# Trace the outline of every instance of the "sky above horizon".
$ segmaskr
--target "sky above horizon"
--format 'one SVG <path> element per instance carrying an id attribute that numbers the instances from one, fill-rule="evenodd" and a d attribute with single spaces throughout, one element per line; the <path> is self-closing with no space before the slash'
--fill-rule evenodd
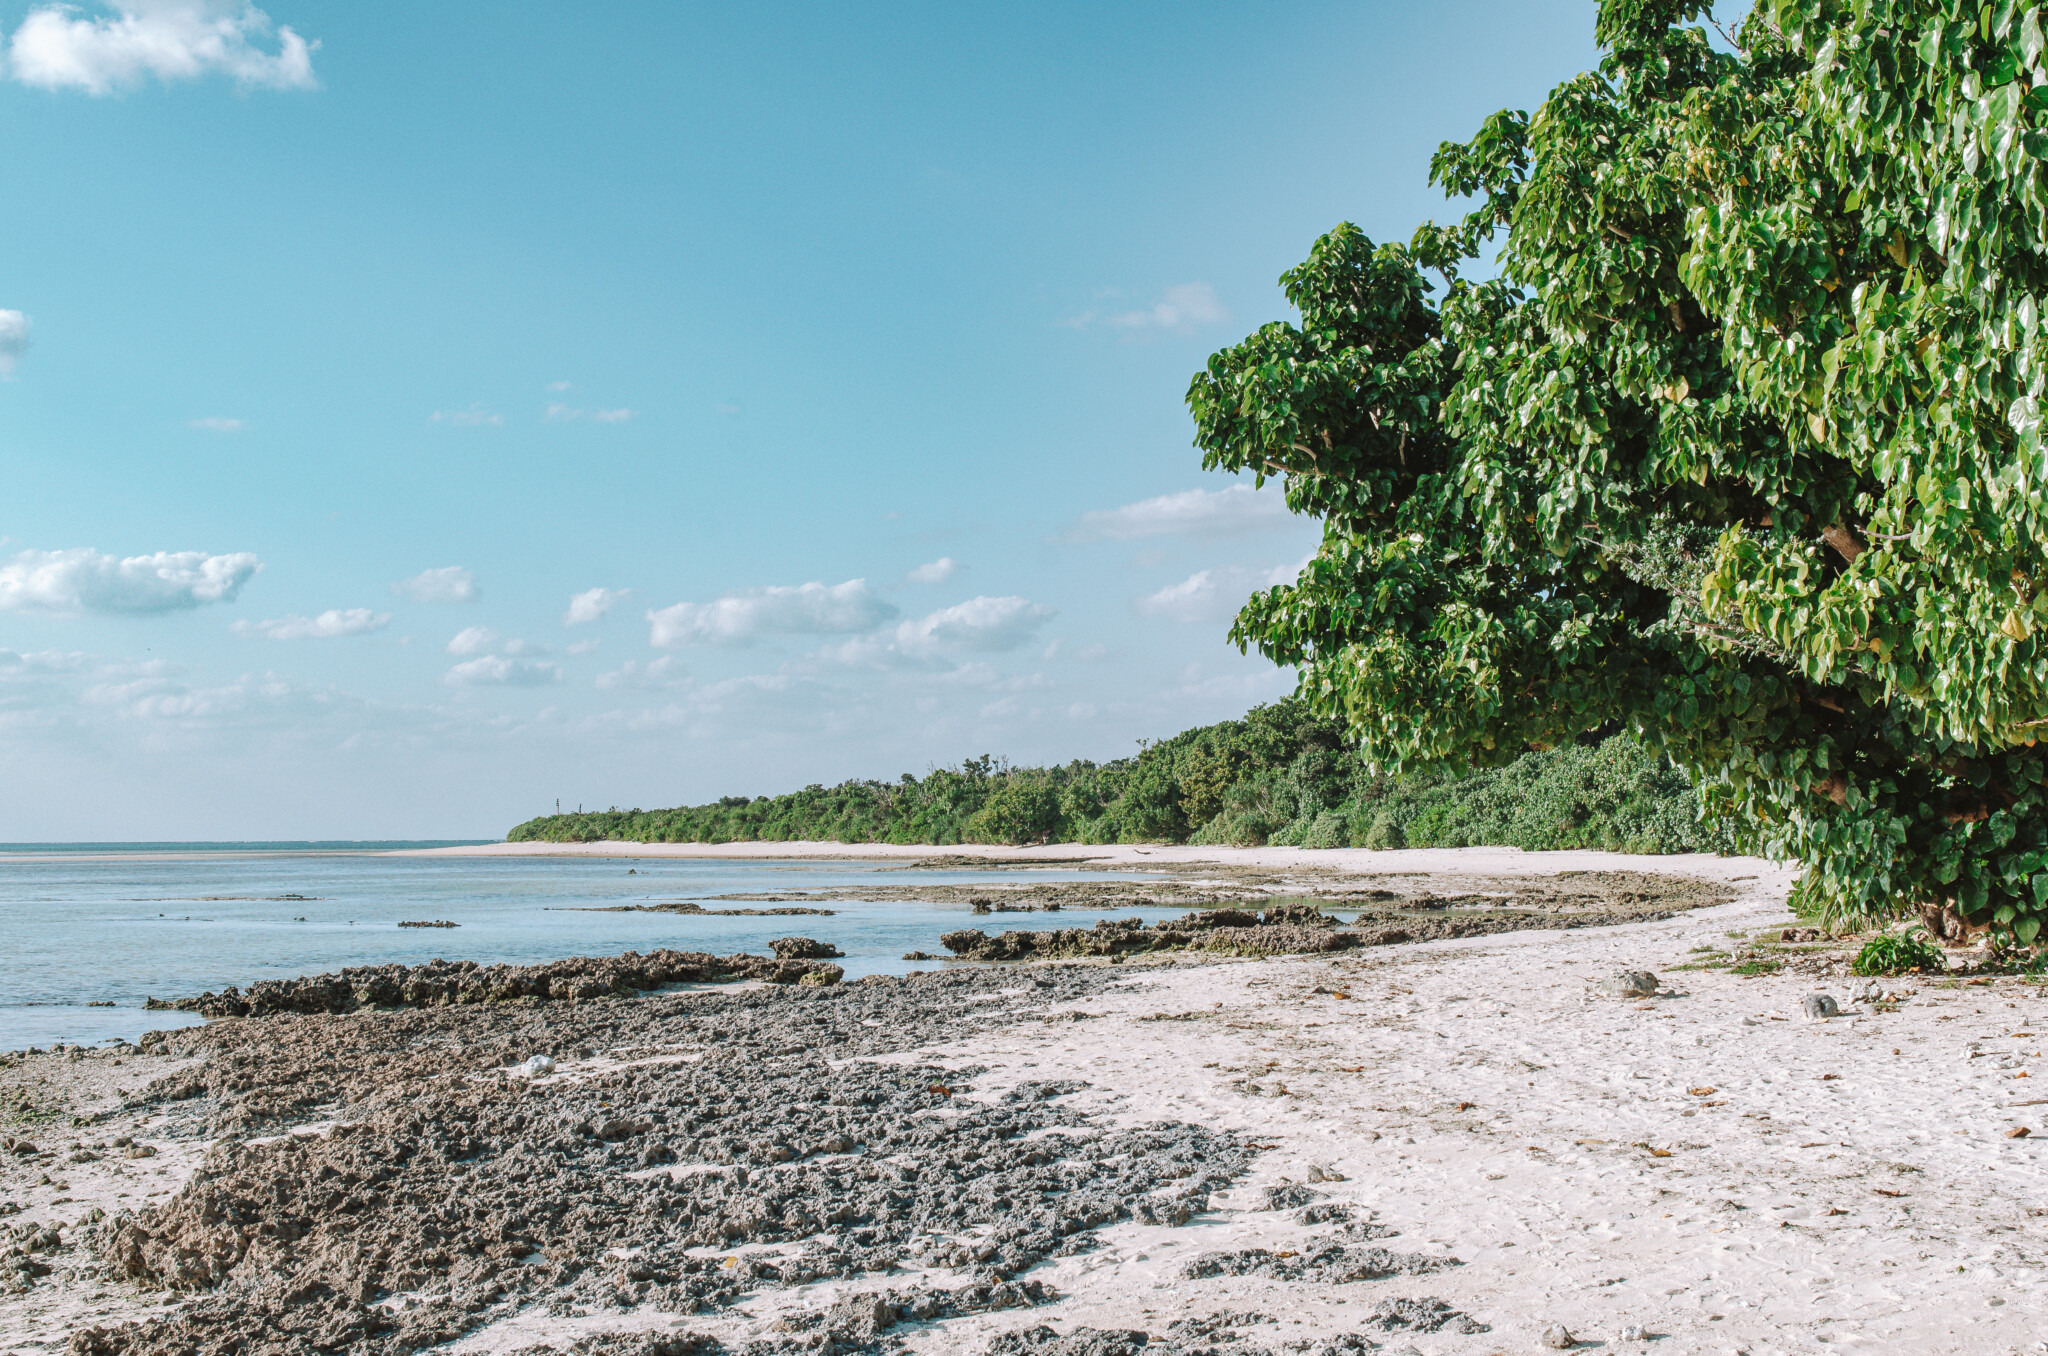
<path id="1" fill-rule="evenodd" d="M 10 191 L 0 233 L 0 841 L 487 837 L 551 808 L 669 805 L 915 771 L 990 752 L 1024 764 L 1110 757 L 1290 692 L 1294 675 L 1227 645 L 1228 620 L 1249 590 L 1290 577 L 1320 535 L 1272 491 L 1201 471 L 1182 396 L 1209 353 L 1290 312 L 1275 279 L 1341 220 L 1388 240 L 1456 210 L 1426 183 L 1431 152 L 1594 64 L 1591 1 L 1222 5 L 475 6 L 154 0 L 58 6 L 0 2 L 0 139 Z"/>

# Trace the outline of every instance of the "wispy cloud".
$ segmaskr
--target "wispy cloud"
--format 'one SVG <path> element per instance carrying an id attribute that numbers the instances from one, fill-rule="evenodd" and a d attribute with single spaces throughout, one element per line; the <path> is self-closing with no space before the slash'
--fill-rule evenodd
<path id="1" fill-rule="evenodd" d="M 0 380 L 11 376 L 28 346 L 30 332 L 30 319 L 20 310 L 0 309 Z"/>
<path id="2" fill-rule="evenodd" d="M 812 581 L 798 586 L 776 586 L 728 594 L 710 603 L 685 602 L 645 613 L 650 625 L 650 643 L 658 648 L 700 644 L 745 644 L 766 636 L 856 634 L 868 632 L 896 617 L 898 609 L 879 597 L 862 578 L 831 586 Z"/>
<path id="3" fill-rule="evenodd" d="M 1087 328 L 1100 325 L 1134 335 L 1146 332 L 1187 332 L 1199 327 L 1224 323 L 1231 318 L 1229 311 L 1221 304 L 1210 284 L 1197 281 L 1168 287 L 1148 306 L 1125 310 L 1090 309 L 1069 319 L 1066 323 L 1075 328 Z"/>
<path id="4" fill-rule="evenodd" d="M 562 621 L 565 626 L 574 626 L 598 621 L 615 606 L 631 594 L 632 590 L 595 587 L 572 596 Z"/>
<path id="5" fill-rule="evenodd" d="M 1256 490 L 1240 482 L 1216 491 L 1197 489 L 1150 498 L 1113 509 L 1085 513 L 1068 536 L 1068 540 L 1128 540 L 1167 535 L 1183 535 L 1214 538 L 1238 535 L 1284 524 L 1291 518 L 1283 495 L 1278 489 Z"/>
<path id="6" fill-rule="evenodd" d="M 856 665 L 921 665 L 963 653 L 988 653 L 1014 650 L 1031 640 L 1040 627 L 1057 615 L 1053 610 L 1018 596 L 980 596 L 917 618 L 907 619 L 886 630 L 854 638 L 821 652 L 817 657 L 833 663 Z"/>
<path id="7" fill-rule="evenodd" d="M 1277 566 L 1265 571 L 1236 567 L 1202 570 L 1177 583 L 1135 600 L 1134 607 L 1142 614 L 1162 616 L 1185 622 L 1220 622 L 1234 617 L 1253 590 L 1294 582 L 1307 561 L 1296 564 Z"/>
<path id="8" fill-rule="evenodd" d="M 152 77 L 165 83 L 222 74 L 245 88 L 306 89 L 318 87 L 309 57 L 320 44 L 303 39 L 290 27 L 275 28 L 276 51 L 264 50 L 274 34 L 272 20 L 253 5 L 232 0 L 113 0 L 100 15 L 83 17 L 76 6 L 55 3 L 31 10 L 11 38 L 7 54 L 8 72 L 20 83 L 50 89 L 76 89 L 92 95 L 105 95 Z"/>
<path id="9" fill-rule="evenodd" d="M 618 423 L 627 421 L 635 417 L 637 412 L 629 408 L 598 409 L 587 410 L 557 402 L 546 405 L 541 416 L 543 422 L 556 423 L 572 422 L 586 418 L 603 423 Z"/>
<path id="10" fill-rule="evenodd" d="M 644 663 L 631 660 L 625 661 L 620 669 L 602 674 L 596 679 L 595 686 L 605 690 L 636 688 L 665 688 L 682 681 L 685 676 L 682 666 L 677 663 L 674 656 L 662 656 Z"/>
<path id="11" fill-rule="evenodd" d="M 334 638 L 362 634 L 384 628 L 393 619 L 389 613 L 377 613 L 365 608 L 328 609 L 314 617 L 292 615 L 255 622 L 236 621 L 231 628 L 241 634 L 260 635 L 272 640 L 287 641 Z"/>
<path id="12" fill-rule="evenodd" d="M 443 675 L 443 681 L 451 686 L 466 687 L 481 686 L 538 687 L 563 682 L 563 674 L 559 666 L 551 662 L 526 660 L 503 655 L 486 655 L 454 665 Z"/>
<path id="13" fill-rule="evenodd" d="M 467 409 L 450 411 L 436 410 L 430 416 L 430 421 L 458 427 L 502 426 L 504 422 L 502 415 L 484 410 L 480 404 L 475 404 Z"/>
<path id="14" fill-rule="evenodd" d="M 893 636 L 898 647 L 912 653 L 930 653 L 943 650 L 1006 651 L 1019 647 L 1056 614 L 1052 609 L 1017 596 L 993 597 L 981 596 L 898 625 Z"/>
<path id="15" fill-rule="evenodd" d="M 950 557 L 942 557 L 934 561 L 919 565 L 908 572 L 906 577 L 909 582 L 920 584 L 936 584 L 945 582 L 953 577 L 959 568 L 956 561 Z"/>
<path id="16" fill-rule="evenodd" d="M 153 615 L 195 608 L 210 603 L 231 601 L 262 564 L 251 552 L 215 555 L 192 551 L 119 558 L 86 547 L 64 550 L 19 552 L 0 566 L 0 611 L 38 612 L 61 615 L 88 613 L 123 615 Z"/>
<path id="17" fill-rule="evenodd" d="M 465 603 L 475 600 L 479 594 L 472 571 L 460 565 L 425 570 L 414 577 L 392 584 L 392 591 L 420 602 L 441 603 Z"/>
<path id="18" fill-rule="evenodd" d="M 187 426 L 199 430 L 222 433 L 235 433 L 243 430 L 246 426 L 243 419 L 219 416 L 207 416 L 189 420 Z"/>

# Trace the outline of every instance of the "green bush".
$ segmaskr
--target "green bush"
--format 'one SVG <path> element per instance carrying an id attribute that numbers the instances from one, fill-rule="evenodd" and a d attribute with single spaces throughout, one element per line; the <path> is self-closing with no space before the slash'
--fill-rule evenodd
<path id="1" fill-rule="evenodd" d="M 1866 943 L 1859 951 L 1852 964 L 1852 973 L 1861 976 L 1895 975 L 1915 970 L 1940 973 L 1946 968 L 1942 950 L 1909 933 L 1881 935 Z"/>
<path id="2" fill-rule="evenodd" d="M 1348 824 L 1344 815 L 1331 811 L 1323 811 L 1316 815 L 1299 837 L 1299 845 L 1306 848 L 1340 848 L 1348 845 Z"/>
<path id="3" fill-rule="evenodd" d="M 1011 778 L 995 788 L 980 808 L 967 819 L 964 837 L 971 841 L 1017 845 L 1046 841 L 1054 835 L 1062 823 L 1060 797 L 1057 789 L 1048 782 Z"/>

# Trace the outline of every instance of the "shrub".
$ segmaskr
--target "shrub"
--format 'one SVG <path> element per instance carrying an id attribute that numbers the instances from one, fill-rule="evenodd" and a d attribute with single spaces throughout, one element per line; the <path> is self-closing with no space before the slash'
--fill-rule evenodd
<path id="1" fill-rule="evenodd" d="M 1887 934 L 1872 939 L 1861 948 L 1852 964 L 1852 972 L 1858 976 L 1895 975 L 1916 970 L 1938 973 L 1946 969 L 1942 950 L 1909 933 L 1903 934 Z"/>

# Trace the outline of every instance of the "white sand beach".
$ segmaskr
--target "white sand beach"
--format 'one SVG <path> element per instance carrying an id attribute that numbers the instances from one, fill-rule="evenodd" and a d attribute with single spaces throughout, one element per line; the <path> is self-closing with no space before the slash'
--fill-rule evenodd
<path id="1" fill-rule="evenodd" d="M 1024 1080 L 1082 1079 L 1081 1105 L 1110 1125 L 1182 1120 L 1241 1132 L 1267 1147 L 1248 1176 L 1182 1227 L 1110 1224 L 1098 1249 L 1049 1260 L 1031 1274 L 1064 1294 L 1057 1303 L 898 1329 L 914 1352 L 980 1352 L 998 1332 L 1044 1324 L 1160 1331 L 1177 1319 L 1228 1310 L 1276 1319 L 1245 1331 L 1263 1345 L 1352 1331 L 1378 1302 L 1438 1297 L 1488 1330 L 1382 1334 L 1384 1350 L 1439 1356 L 1539 1350 L 1544 1332 L 1562 1325 L 1586 1350 L 1767 1355 L 1828 1350 L 1969 1354 L 2041 1351 L 2048 1319 L 2048 1089 L 2048 1016 L 2038 984 L 2018 979 L 1902 978 L 1895 1010 L 1850 1004 L 1847 981 L 1681 969 L 1699 951 L 1786 925 L 1787 870 L 1751 860 L 1489 852 L 1308 854 L 1318 863 L 1368 859 L 1372 870 L 1548 871 L 1623 868 L 1718 876 L 1745 891 L 1737 901 L 1658 922 L 1568 931 L 1534 931 L 1301 958 L 1128 964 L 1099 996 L 968 1040 L 882 1057 L 984 1067 L 961 1096 L 989 1101 Z M 1384 1247 L 1458 1259 L 1435 1274 L 1334 1284 L 1181 1275 L 1197 1254 L 1259 1247 L 1284 1256 L 1328 1229 L 1261 1206 L 1265 1187 L 1296 1183 L 1392 1231 Z M 815 1309 L 847 1292 L 915 1281 L 916 1272 L 771 1290 L 719 1314 L 523 1312 L 469 1332 L 450 1351 L 498 1354 L 618 1331 L 701 1332 L 740 1346 L 791 1311 Z M 161 1308 L 81 1270 L 0 1302 L 0 1352 L 40 1355 L 63 1349 L 65 1327 Z M 74 1168 L 66 1195 L 25 1188 L 20 1222 L 67 1224 L 93 1203 L 115 1209 L 116 1172 Z M 1658 972 L 1660 995 L 1640 1000 L 1597 995 L 1595 983 L 1623 968 Z M 200 1158 L 189 1150 L 151 1162 L 149 1192 L 171 1191 Z M 1800 1003 L 1816 990 L 1838 998 L 1842 1016 L 1808 1021 Z M 608 1066 L 603 1052 L 561 1068 L 561 1079 L 600 1076 Z M 1114 849 L 1119 854 L 1218 860 L 1215 850 Z"/>

